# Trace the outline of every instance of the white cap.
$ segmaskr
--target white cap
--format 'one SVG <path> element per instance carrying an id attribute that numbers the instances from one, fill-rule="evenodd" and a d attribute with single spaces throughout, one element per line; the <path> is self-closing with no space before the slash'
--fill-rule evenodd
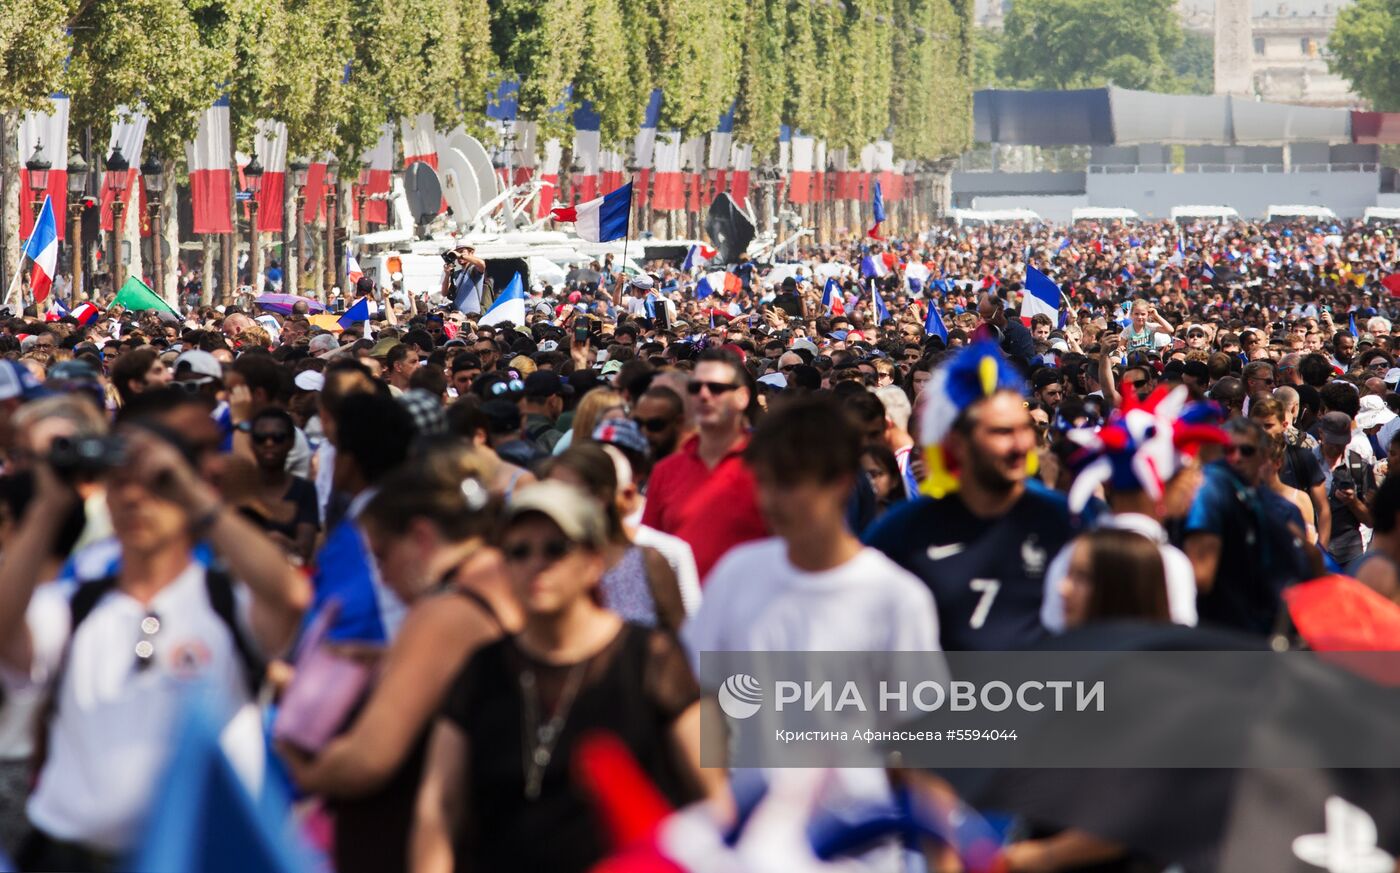
<path id="1" fill-rule="evenodd" d="M 325 382 L 325 378 L 322 373 L 312 370 L 305 370 L 296 375 L 294 381 L 294 385 L 299 389 L 304 391 L 317 392 L 323 390 Z"/>
<path id="2" fill-rule="evenodd" d="M 1395 385 L 1400 384 L 1400 367 L 1393 367 L 1386 372 L 1383 378 L 1386 383 L 1390 385 Z"/>
<path id="3" fill-rule="evenodd" d="M 1360 408 L 1355 420 L 1358 427 L 1364 431 L 1380 425 L 1386 424 L 1398 417 L 1389 409 L 1382 397 L 1375 395 L 1368 395 L 1360 398 Z"/>

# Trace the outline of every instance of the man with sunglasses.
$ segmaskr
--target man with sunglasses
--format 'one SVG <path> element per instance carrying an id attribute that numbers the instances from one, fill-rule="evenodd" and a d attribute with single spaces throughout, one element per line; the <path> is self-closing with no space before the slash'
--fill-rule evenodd
<path id="1" fill-rule="evenodd" d="M 673 454 L 655 466 L 650 480 L 643 524 L 683 538 L 692 546 L 701 579 L 730 546 L 766 535 L 767 529 L 757 506 L 753 476 L 742 456 L 749 440 L 747 412 L 752 396 L 741 359 L 728 349 L 708 349 L 701 353 L 686 388 L 688 412 L 697 433 L 687 438 Z"/>
<path id="2" fill-rule="evenodd" d="M 1206 465 L 1204 480 L 1187 513 L 1181 547 L 1195 568 L 1200 622 L 1265 635 L 1273 630 L 1286 566 L 1292 564 L 1300 547 L 1291 534 L 1274 516 L 1273 492 L 1260 487 L 1269 436 L 1259 424 L 1245 417 L 1230 418 L 1223 427 L 1230 438 L 1222 459 Z M 1302 518 L 1295 518 L 1301 535 Z"/>
<path id="3" fill-rule="evenodd" d="M 1360 528 L 1373 526 L 1368 502 L 1376 489 L 1372 461 L 1351 448 L 1354 437 L 1351 416 L 1339 411 L 1330 411 L 1319 418 L 1320 445 L 1314 450 L 1325 477 L 1325 488 L 1331 514 L 1330 535 L 1326 540 L 1326 551 L 1343 567 L 1364 552 L 1364 543 Z"/>
<path id="4" fill-rule="evenodd" d="M 653 461 L 657 462 L 672 455 L 684 436 L 688 436 L 686 426 L 684 400 L 668 387 L 657 385 L 648 389 L 639 399 L 633 410 L 632 419 L 642 431 L 648 443 Z"/>

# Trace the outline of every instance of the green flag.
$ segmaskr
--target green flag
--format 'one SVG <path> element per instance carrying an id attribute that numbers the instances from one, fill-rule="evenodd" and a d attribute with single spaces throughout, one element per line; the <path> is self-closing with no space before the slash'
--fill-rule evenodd
<path id="1" fill-rule="evenodd" d="M 149 287 L 136 276 L 131 276 L 125 282 L 111 305 L 119 305 L 128 311 L 153 310 L 169 313 L 178 317 L 179 313 Z"/>

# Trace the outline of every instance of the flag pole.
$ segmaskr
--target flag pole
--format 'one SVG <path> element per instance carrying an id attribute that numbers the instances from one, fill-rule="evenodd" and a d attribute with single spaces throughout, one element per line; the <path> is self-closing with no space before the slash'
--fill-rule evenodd
<path id="1" fill-rule="evenodd" d="M 630 241 L 631 227 L 633 207 L 632 197 L 635 193 L 635 189 L 632 189 L 629 195 L 629 201 L 627 213 L 628 217 L 627 232 L 624 238 L 624 245 L 622 262 L 619 266 L 619 270 L 624 276 L 627 256 L 628 245 Z M 629 173 L 629 187 L 634 184 L 635 177 Z"/>

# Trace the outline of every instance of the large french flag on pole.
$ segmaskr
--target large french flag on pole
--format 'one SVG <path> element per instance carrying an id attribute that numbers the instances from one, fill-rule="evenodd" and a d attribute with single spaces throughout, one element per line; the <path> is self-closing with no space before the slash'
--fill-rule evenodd
<path id="1" fill-rule="evenodd" d="M 651 91 L 640 130 L 634 139 L 634 158 L 639 171 L 638 184 L 639 203 L 645 203 L 648 197 L 650 177 L 654 162 L 654 157 L 662 100 L 662 90 L 658 88 Z"/>
<path id="2" fill-rule="evenodd" d="M 56 224 L 53 211 L 52 200 L 46 196 L 41 207 L 34 229 L 24 248 L 23 255 L 32 260 L 34 266 L 30 283 L 33 300 L 36 307 L 45 300 L 48 295 L 57 272 L 58 242 Z"/>
<path id="3" fill-rule="evenodd" d="M 123 156 L 129 164 L 127 184 L 121 196 L 122 202 L 128 207 L 124 215 L 124 220 L 132 220 L 134 210 L 130 209 L 131 199 L 137 186 L 134 184 L 142 158 L 147 122 L 146 116 L 141 112 L 126 106 L 118 106 L 117 111 L 119 120 L 113 123 L 107 152 L 108 156 L 116 146 L 120 145 Z M 116 199 L 114 189 L 103 180 L 101 203 L 101 228 L 105 231 L 112 231 L 112 203 Z"/>
<path id="4" fill-rule="evenodd" d="M 536 218 L 543 218 L 550 215 L 554 201 L 557 195 L 562 152 L 562 147 L 558 139 L 548 139 L 544 144 L 544 156 L 540 170 L 540 185 L 536 214 Z"/>
<path id="5" fill-rule="evenodd" d="M 439 166 L 435 143 L 435 129 L 433 117 L 430 113 L 422 113 L 413 118 L 402 117 L 400 122 L 403 144 L 405 165 L 420 161 L 425 162 L 435 169 Z"/>
<path id="6" fill-rule="evenodd" d="M 1034 267 L 1027 265 L 1022 302 L 1019 316 L 1028 326 L 1031 319 L 1038 314 L 1043 314 L 1050 318 L 1053 323 L 1057 323 L 1061 299 L 1061 291 L 1053 281 Z"/>
<path id="7" fill-rule="evenodd" d="M 748 144 L 740 145 L 736 144 L 732 148 L 730 185 L 729 192 L 734 201 L 741 206 L 745 205 L 749 197 L 752 166 L 752 156 L 753 146 Z"/>
<path id="8" fill-rule="evenodd" d="M 368 184 L 365 188 L 365 193 L 371 198 L 377 194 L 387 195 L 391 188 L 391 175 L 394 157 L 393 125 L 387 124 L 381 126 L 380 137 L 375 146 L 363 154 L 361 160 L 369 165 Z M 384 199 L 365 199 L 366 220 L 382 225 L 388 223 L 388 202 Z M 354 207 L 358 219 L 358 199 Z"/>
<path id="9" fill-rule="evenodd" d="M 187 147 L 193 215 L 192 229 L 195 234 L 231 234 L 231 147 L 229 101 L 227 96 L 222 96 L 201 115 L 195 142 Z"/>
<path id="10" fill-rule="evenodd" d="M 791 144 L 792 153 L 792 171 L 790 176 L 788 200 L 795 204 L 804 204 L 810 202 L 815 142 L 812 137 L 798 134 L 793 136 Z"/>
<path id="11" fill-rule="evenodd" d="M 26 112 L 19 129 L 20 191 L 20 237 L 27 237 L 32 231 L 34 222 L 33 201 L 40 199 L 32 188 L 28 171 L 24 164 L 41 146 L 44 159 L 50 164 L 46 187 L 47 196 L 53 200 L 56 215 L 64 214 L 67 202 L 68 129 L 70 102 L 66 94 L 56 93 L 51 96 L 52 112 Z M 65 222 L 58 222 L 58 239 L 64 239 Z"/>
<path id="12" fill-rule="evenodd" d="M 605 242 L 625 238 L 628 234 L 632 195 L 632 186 L 631 182 L 613 192 L 574 207 L 554 209 L 551 214 L 554 220 L 574 222 L 576 232 L 582 239 L 593 242 Z"/>
<path id="13" fill-rule="evenodd" d="M 873 185 L 872 210 L 874 224 L 868 232 L 868 236 L 875 239 L 880 239 L 880 226 L 886 219 L 886 214 L 882 187 L 880 181 L 876 180 Z"/>
<path id="14" fill-rule="evenodd" d="M 737 101 L 733 101 L 726 112 L 721 115 L 717 126 L 710 137 L 707 167 L 717 172 L 714 190 L 715 195 L 727 191 L 727 175 L 731 166 L 733 138 L 733 130 Z"/>
<path id="15" fill-rule="evenodd" d="M 260 120 L 255 123 L 255 150 L 264 168 L 261 185 L 256 197 L 258 208 L 258 232 L 280 233 L 283 229 L 287 157 L 287 128 L 282 121 Z"/>
<path id="16" fill-rule="evenodd" d="M 657 210 L 666 211 L 682 209 L 685 205 L 683 176 L 681 170 L 682 163 L 680 135 L 678 131 L 668 131 L 658 135 L 655 145 L 655 177 L 652 194 L 652 207 Z"/>
<path id="17" fill-rule="evenodd" d="M 576 201 L 590 201 L 598 197 L 601 163 L 600 136 L 601 117 L 593 108 L 591 102 L 584 100 L 573 114 L 575 133 L 573 152 L 582 169 L 573 176 Z"/>

